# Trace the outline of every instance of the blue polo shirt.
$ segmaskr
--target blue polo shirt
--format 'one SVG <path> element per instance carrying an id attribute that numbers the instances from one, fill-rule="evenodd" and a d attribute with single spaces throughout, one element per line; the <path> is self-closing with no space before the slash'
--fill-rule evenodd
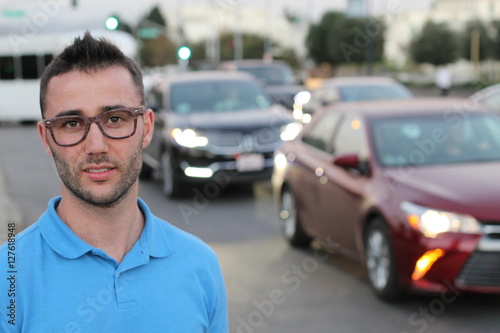
<path id="1" fill-rule="evenodd" d="M 0 246 L 0 332 L 45 333 L 128 333 L 153 333 L 157 332 L 190 333 L 217 333 L 228 332 L 227 303 L 223 277 L 216 255 L 207 245 L 197 238 L 154 216 L 142 200 L 138 198 L 138 204 L 145 217 L 145 226 L 139 239 L 119 264 L 103 251 L 84 242 L 60 219 L 55 210 L 60 201 L 59 197 L 51 200 L 46 211 L 39 220 L 16 237 L 14 247 L 8 242 Z"/>

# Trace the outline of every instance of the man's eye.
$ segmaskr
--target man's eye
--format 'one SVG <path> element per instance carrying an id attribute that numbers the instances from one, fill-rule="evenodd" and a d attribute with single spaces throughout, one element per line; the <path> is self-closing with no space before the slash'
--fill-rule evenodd
<path id="1" fill-rule="evenodd" d="M 109 118 L 108 121 L 108 122 L 112 123 L 116 123 L 114 124 L 118 123 L 124 119 L 118 116 L 113 116 Z"/>
<path id="2" fill-rule="evenodd" d="M 130 121 L 132 117 L 131 117 L 129 112 L 120 111 L 116 111 L 116 112 L 111 113 L 102 118 L 101 123 L 104 125 L 112 125 L 114 126 L 119 125 L 123 125 Z"/>
<path id="3" fill-rule="evenodd" d="M 81 124 L 77 121 L 73 120 L 72 121 L 68 121 L 66 124 L 67 127 L 73 127 L 71 128 L 77 127 Z"/>
<path id="4" fill-rule="evenodd" d="M 72 129 L 76 129 L 82 126 L 83 124 L 80 120 L 74 119 L 70 119 L 72 120 L 67 120 L 61 123 L 61 128 Z"/>

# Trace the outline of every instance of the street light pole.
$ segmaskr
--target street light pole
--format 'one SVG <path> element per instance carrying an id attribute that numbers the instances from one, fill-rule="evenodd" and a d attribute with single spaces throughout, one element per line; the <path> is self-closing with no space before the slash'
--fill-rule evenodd
<path id="1" fill-rule="evenodd" d="M 366 71 L 366 75 L 370 77 L 373 73 L 373 67 L 374 39 L 371 33 L 367 31 L 366 26 L 365 28 L 365 32 L 367 37 L 366 50 L 365 48 L 366 58 L 366 64 L 367 66 Z M 370 6 L 371 8 L 369 1 L 371 0 L 365 0 L 365 15 L 368 19 L 368 22 L 372 17 L 372 12 Z"/>
<path id="2" fill-rule="evenodd" d="M 233 36 L 234 52 L 234 60 L 237 61 L 242 60 L 243 56 L 243 45 L 242 41 L 241 20 L 241 6 L 236 6 L 234 10 L 235 10 L 235 31 Z"/>

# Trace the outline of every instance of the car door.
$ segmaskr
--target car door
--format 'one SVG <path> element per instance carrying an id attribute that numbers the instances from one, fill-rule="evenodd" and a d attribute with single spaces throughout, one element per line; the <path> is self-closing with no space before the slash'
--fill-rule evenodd
<path id="1" fill-rule="evenodd" d="M 323 225 L 319 223 L 318 208 L 321 193 L 320 192 L 321 180 L 318 174 L 332 158 L 331 150 L 332 136 L 340 115 L 333 112 L 324 112 L 316 118 L 314 122 L 306 129 L 296 147 L 297 149 L 292 153 L 294 156 L 294 168 L 289 176 L 293 178 L 290 183 L 296 199 L 301 220 L 308 233 L 319 236 L 324 232 Z"/>
<path id="2" fill-rule="evenodd" d="M 323 173 L 320 177 L 322 181 L 318 187 L 319 197 L 318 203 L 319 209 L 318 213 L 320 222 L 324 231 L 323 237 L 340 245 L 343 252 L 353 257 L 357 257 L 356 249 L 359 248 L 356 240 L 361 232 L 361 223 L 363 207 L 363 201 L 365 188 L 369 179 L 366 170 L 358 169 L 348 169 L 333 165 L 334 158 L 346 154 L 357 154 L 360 160 L 366 161 L 368 151 L 365 132 L 360 118 L 351 114 L 344 114 L 340 120 L 332 141 L 333 157 L 324 168 Z"/>

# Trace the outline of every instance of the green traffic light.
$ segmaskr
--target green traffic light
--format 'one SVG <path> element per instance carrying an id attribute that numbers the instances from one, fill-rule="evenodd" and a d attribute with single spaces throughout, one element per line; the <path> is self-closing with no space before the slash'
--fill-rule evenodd
<path id="1" fill-rule="evenodd" d="M 106 19 L 105 25 L 108 30 L 115 30 L 118 28 L 119 22 L 117 18 L 112 16 Z"/>
<path id="2" fill-rule="evenodd" d="M 181 46 L 178 51 L 178 55 L 179 59 L 186 60 L 188 60 L 189 59 L 191 55 L 191 51 L 188 47 L 184 46 Z"/>

